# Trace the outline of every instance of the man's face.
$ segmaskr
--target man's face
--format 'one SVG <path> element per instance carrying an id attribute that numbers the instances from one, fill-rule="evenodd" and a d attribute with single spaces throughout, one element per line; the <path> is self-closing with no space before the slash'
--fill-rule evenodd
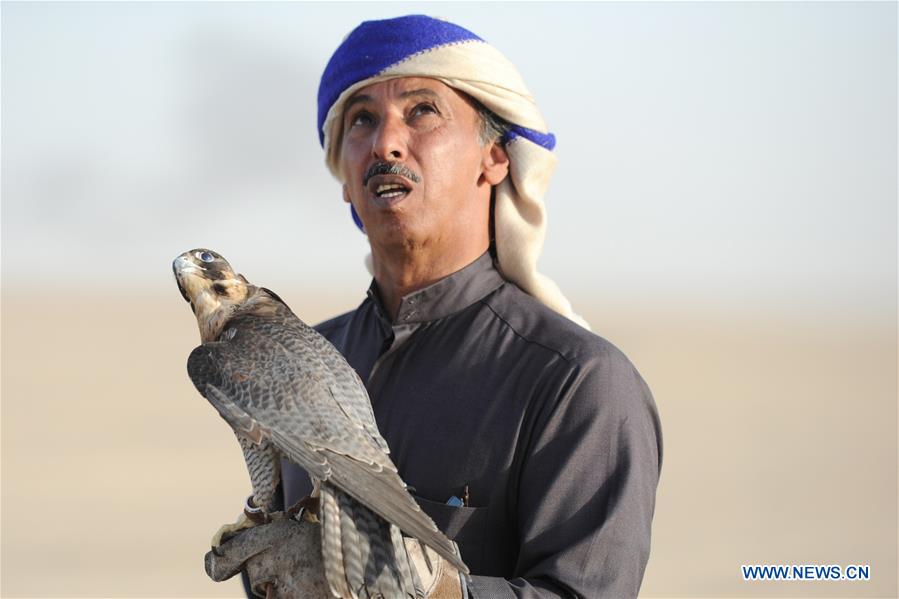
<path id="1" fill-rule="evenodd" d="M 508 170 L 505 153 L 495 144 L 482 145 L 479 140 L 481 121 L 476 110 L 464 95 L 436 80 L 424 78 L 399 78 L 376 83 L 361 89 L 348 100 L 344 111 L 339 166 L 344 182 L 344 198 L 353 204 L 363 223 L 372 245 L 388 248 L 399 245 L 406 249 L 429 246 L 433 249 L 452 248 L 475 237 L 487 237 L 490 187 L 502 180 Z"/>

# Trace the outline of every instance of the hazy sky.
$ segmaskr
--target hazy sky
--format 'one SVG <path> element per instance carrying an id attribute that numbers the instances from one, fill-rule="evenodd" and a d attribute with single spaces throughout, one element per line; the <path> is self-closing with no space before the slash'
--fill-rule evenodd
<path id="1" fill-rule="evenodd" d="M 518 66 L 558 139 L 559 166 L 547 197 L 549 228 L 542 268 L 572 294 L 617 297 L 828 305 L 896 314 L 897 3 L 328 3 L 2 3 L 2 260 L 4 288 L 18 290 L 37 281 L 154 289 L 171 285 L 170 260 L 181 251 L 201 245 L 218 249 L 252 279 L 270 286 L 342 285 L 363 290 L 369 277 L 361 265 L 366 240 L 352 225 L 338 186 L 325 169 L 315 130 L 315 98 L 320 72 L 341 40 L 359 21 L 417 12 L 445 17 L 469 28 L 499 48 Z"/>

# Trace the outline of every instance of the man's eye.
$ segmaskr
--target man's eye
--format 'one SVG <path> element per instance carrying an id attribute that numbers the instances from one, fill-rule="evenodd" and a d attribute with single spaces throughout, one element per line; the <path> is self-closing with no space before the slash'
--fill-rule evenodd
<path id="1" fill-rule="evenodd" d="M 373 122 L 373 117 L 369 113 L 365 112 L 361 112 L 354 115 L 350 120 L 350 127 L 362 126 L 370 124 Z"/>
<path id="2" fill-rule="evenodd" d="M 416 116 L 428 114 L 437 114 L 438 112 L 435 106 L 431 104 L 427 103 L 423 103 L 415 106 L 411 111 L 411 116 Z"/>

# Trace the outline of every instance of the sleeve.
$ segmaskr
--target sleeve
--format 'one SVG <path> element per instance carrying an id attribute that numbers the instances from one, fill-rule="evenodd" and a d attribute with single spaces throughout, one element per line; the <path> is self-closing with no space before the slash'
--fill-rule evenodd
<path id="1" fill-rule="evenodd" d="M 613 347 L 609 347 L 587 366 L 576 368 L 554 392 L 557 400 L 545 402 L 544 413 L 539 415 L 521 467 L 516 513 L 520 550 L 513 579 L 473 576 L 468 586 L 472 599 L 581 597 L 637 597 L 649 554 L 651 527 L 661 463 L 661 430 L 657 410 L 649 388 L 627 358 Z"/>

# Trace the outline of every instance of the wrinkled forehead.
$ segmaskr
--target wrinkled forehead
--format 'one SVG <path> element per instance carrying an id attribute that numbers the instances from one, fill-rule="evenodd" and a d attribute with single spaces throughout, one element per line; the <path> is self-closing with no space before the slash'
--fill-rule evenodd
<path id="1" fill-rule="evenodd" d="M 442 81 L 434 78 L 417 76 L 400 76 L 367 84 L 354 91 L 347 100 L 346 104 L 351 103 L 355 97 L 370 95 L 406 95 L 415 90 L 427 90 L 435 94 L 444 95 L 459 95 L 459 92 Z"/>
<path id="2" fill-rule="evenodd" d="M 429 99 L 443 103 L 457 110 L 465 106 L 477 111 L 477 106 L 471 97 L 439 80 L 425 77 L 397 77 L 368 84 L 354 91 L 344 102 L 340 116 L 342 122 L 348 113 L 361 104 L 367 103 L 378 104 L 405 102 L 422 99 Z"/>

